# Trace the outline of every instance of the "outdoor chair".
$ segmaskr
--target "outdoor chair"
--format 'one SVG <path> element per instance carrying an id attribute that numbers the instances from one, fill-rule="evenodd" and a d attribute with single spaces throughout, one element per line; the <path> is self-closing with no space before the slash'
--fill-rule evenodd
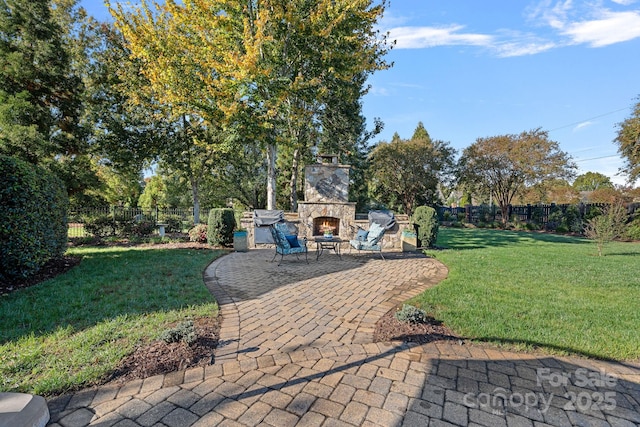
<path id="1" fill-rule="evenodd" d="M 350 250 L 355 249 L 358 251 L 365 251 L 378 252 L 383 260 L 385 259 L 382 253 L 382 240 L 386 229 L 377 223 L 373 222 L 370 226 L 368 231 L 358 227 L 358 231 L 354 239 L 350 241 Z"/>
<path id="2" fill-rule="evenodd" d="M 291 235 L 289 228 L 286 223 L 280 222 L 270 226 L 270 229 L 275 245 L 276 252 L 271 262 L 274 261 L 278 254 L 281 256 L 278 266 L 280 265 L 285 255 L 295 254 L 297 259 L 299 259 L 299 255 L 304 253 L 306 261 L 308 265 L 308 260 L 307 239 L 300 239 L 295 235 Z"/>

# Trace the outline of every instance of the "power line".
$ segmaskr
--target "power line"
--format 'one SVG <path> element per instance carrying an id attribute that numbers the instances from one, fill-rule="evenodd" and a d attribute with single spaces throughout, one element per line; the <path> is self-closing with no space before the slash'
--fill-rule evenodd
<path id="1" fill-rule="evenodd" d="M 631 107 L 625 107 L 612 111 L 593 117 L 582 120 L 569 124 L 558 127 L 548 131 L 548 132 L 552 132 L 558 130 L 570 127 L 581 124 L 585 122 L 599 118 L 625 110 L 629 109 Z"/>
<path id="2" fill-rule="evenodd" d="M 606 155 L 608 156 L 604 156 L 592 158 L 575 160 L 576 164 L 578 162 L 582 162 L 586 161 L 602 159 L 608 158 L 619 157 L 619 155 Z"/>

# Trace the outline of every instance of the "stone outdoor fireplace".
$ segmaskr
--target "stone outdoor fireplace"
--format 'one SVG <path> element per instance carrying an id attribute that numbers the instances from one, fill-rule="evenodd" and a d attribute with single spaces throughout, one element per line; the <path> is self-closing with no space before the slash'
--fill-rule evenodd
<path id="1" fill-rule="evenodd" d="M 355 231 L 355 203 L 348 202 L 349 188 L 349 174 L 350 166 L 338 164 L 338 157 L 334 155 L 320 155 L 317 163 L 305 166 L 305 201 L 298 204 L 299 229 L 300 235 L 310 238 L 322 235 L 325 229 L 333 229 L 333 235 L 348 241 Z"/>
<path id="2" fill-rule="evenodd" d="M 327 229 L 333 231 L 333 235 L 340 238 L 345 242 L 355 237 L 358 226 L 367 230 L 370 222 L 365 218 L 356 219 L 356 203 L 348 201 L 349 189 L 349 178 L 350 166 L 339 164 L 337 155 L 319 155 L 318 162 L 305 166 L 305 172 L 304 201 L 298 202 L 298 212 L 284 213 L 284 219 L 297 227 L 298 236 L 312 239 L 318 236 L 322 236 Z M 397 222 L 393 229 L 386 232 L 383 244 L 385 248 L 398 248 L 402 246 L 401 237 L 402 229 L 410 227 L 407 216 L 396 216 Z M 241 225 L 249 230 L 248 243 L 254 247 L 258 244 L 264 244 L 263 235 L 258 242 L 257 231 L 261 227 L 256 227 L 254 221 L 254 213 L 248 211 L 241 221 Z"/>

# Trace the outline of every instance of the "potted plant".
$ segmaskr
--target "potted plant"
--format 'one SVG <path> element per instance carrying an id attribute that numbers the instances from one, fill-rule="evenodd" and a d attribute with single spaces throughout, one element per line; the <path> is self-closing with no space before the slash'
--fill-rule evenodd
<path id="1" fill-rule="evenodd" d="M 418 246 L 417 243 L 417 233 L 413 230 L 409 228 L 404 228 L 401 233 L 402 251 L 405 252 L 409 252 L 416 251 Z"/>
<path id="2" fill-rule="evenodd" d="M 236 252 L 246 252 L 248 249 L 248 233 L 246 229 L 242 228 L 236 228 L 233 233 L 233 247 Z"/>

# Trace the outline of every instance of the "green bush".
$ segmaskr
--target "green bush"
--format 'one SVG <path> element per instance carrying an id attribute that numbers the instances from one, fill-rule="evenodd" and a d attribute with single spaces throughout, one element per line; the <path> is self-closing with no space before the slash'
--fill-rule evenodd
<path id="1" fill-rule="evenodd" d="M 191 344 L 195 342 L 197 338 L 195 330 L 193 321 L 184 321 L 179 323 L 174 327 L 163 331 L 159 338 L 167 343 L 171 343 L 183 341 L 187 344 Z"/>
<path id="2" fill-rule="evenodd" d="M 36 272 L 49 260 L 63 255 L 66 251 L 67 239 L 67 213 L 69 202 L 64 185 L 56 176 L 41 168 L 14 158 L 0 155 L 0 176 L 4 177 L 0 190 L 0 280 L 9 280 L 28 277 Z"/>
<path id="3" fill-rule="evenodd" d="M 640 241 L 640 214 L 638 214 L 629 224 L 628 222 L 623 238 L 627 240 Z"/>
<path id="4" fill-rule="evenodd" d="M 89 233 L 96 237 L 101 239 L 114 236 L 117 234 L 118 228 L 116 222 L 111 215 L 102 215 L 98 216 L 88 217 L 83 220 L 84 226 L 84 230 Z"/>
<path id="5" fill-rule="evenodd" d="M 188 235 L 189 233 L 189 240 L 193 242 L 203 243 L 207 243 L 207 234 L 208 226 L 205 224 L 198 224 L 189 230 Z"/>
<path id="6" fill-rule="evenodd" d="M 479 221 L 482 222 L 488 223 L 494 221 L 495 215 L 495 206 L 489 206 L 485 204 L 481 204 L 479 208 L 478 217 L 479 215 Z"/>
<path id="7" fill-rule="evenodd" d="M 209 213 L 208 222 L 207 240 L 210 245 L 217 246 L 230 246 L 233 242 L 233 231 L 235 227 L 235 219 L 234 210 L 227 208 L 220 208 L 216 209 L 211 209 Z"/>
<path id="8" fill-rule="evenodd" d="M 140 221 L 132 221 L 124 223 L 122 234 L 128 237 L 146 237 L 151 235 L 155 231 L 156 227 L 155 221 L 144 220 Z"/>
<path id="9" fill-rule="evenodd" d="M 545 228 L 550 231 L 556 231 L 560 227 L 562 227 L 565 221 L 565 217 L 563 212 L 560 207 L 554 205 L 551 207 L 547 223 Z"/>
<path id="10" fill-rule="evenodd" d="M 565 211 L 564 216 L 564 220 L 563 225 L 565 225 L 569 231 L 578 233 L 583 231 L 583 224 L 578 206 L 574 205 L 569 205 Z"/>
<path id="11" fill-rule="evenodd" d="M 544 212 L 541 206 L 534 206 L 532 210 L 531 217 L 531 221 L 538 225 L 543 225 L 544 219 Z"/>
<path id="12" fill-rule="evenodd" d="M 439 224 L 436 210 L 428 206 L 418 206 L 416 209 L 412 217 L 412 223 L 417 224 L 418 228 L 417 232 L 421 247 L 431 247 L 436 243 L 439 228 Z"/>
<path id="13" fill-rule="evenodd" d="M 540 229 L 540 227 L 538 224 L 531 222 L 527 222 L 525 223 L 524 224 L 524 229 L 531 231 L 536 231 Z M 521 226 L 519 229 L 522 229 L 522 222 L 521 224 L 520 222 Z"/>
<path id="14" fill-rule="evenodd" d="M 428 319 L 427 313 L 423 310 L 411 305 L 403 304 L 402 308 L 396 312 L 394 316 L 397 320 L 402 322 L 417 323 L 426 323 Z"/>

